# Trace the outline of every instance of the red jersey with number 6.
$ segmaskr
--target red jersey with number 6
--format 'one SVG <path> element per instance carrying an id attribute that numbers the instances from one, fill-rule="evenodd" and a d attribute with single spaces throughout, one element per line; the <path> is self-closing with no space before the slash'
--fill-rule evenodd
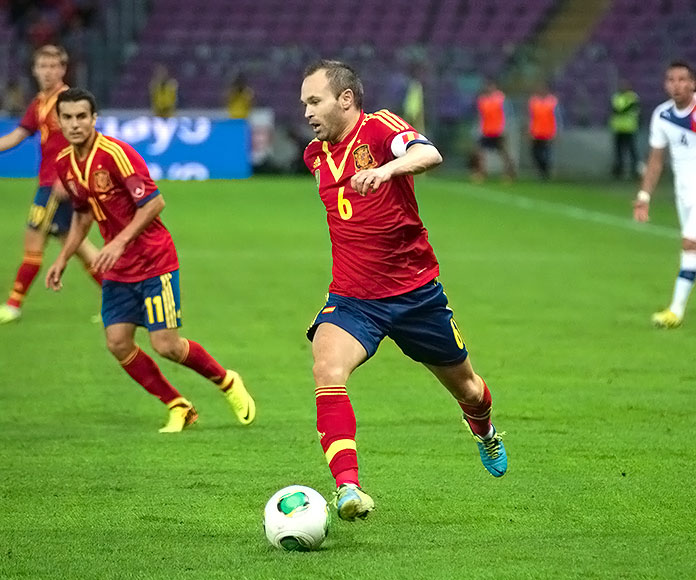
<path id="1" fill-rule="evenodd" d="M 116 139 L 98 133 L 89 155 L 84 160 L 77 160 L 73 146 L 65 148 L 56 159 L 58 175 L 69 194 L 75 210 L 79 212 L 91 211 L 98 225 L 105 242 L 109 242 L 131 222 L 137 209 L 161 193 L 150 176 L 145 160 L 129 145 Z M 129 244 L 113 268 L 104 274 L 104 279 L 122 282 L 137 282 L 176 270 L 179 266 L 175 247 L 171 235 L 157 216 L 140 235 Z"/>
<path id="2" fill-rule="evenodd" d="M 355 126 L 343 141 L 337 144 L 316 140 L 311 141 L 304 152 L 304 161 L 315 177 L 321 198 L 326 208 L 329 231 L 332 245 L 333 278 L 328 291 L 343 296 L 364 299 L 378 299 L 403 294 L 424 285 L 439 274 L 439 266 L 420 217 L 414 191 L 413 177 L 409 175 L 398 176 L 383 184 L 374 192 L 361 197 L 350 185 L 351 178 L 359 171 L 380 166 L 404 154 L 408 147 L 416 143 L 431 143 L 402 119 L 385 109 L 372 114 L 361 113 Z"/>

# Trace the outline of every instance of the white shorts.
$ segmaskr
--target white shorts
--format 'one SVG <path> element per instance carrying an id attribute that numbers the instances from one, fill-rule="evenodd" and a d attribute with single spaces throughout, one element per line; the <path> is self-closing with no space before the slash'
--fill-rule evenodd
<path id="1" fill-rule="evenodd" d="M 677 196 L 675 200 L 681 228 L 681 237 L 691 240 L 696 241 L 696 200 L 691 196 L 687 198 Z"/>

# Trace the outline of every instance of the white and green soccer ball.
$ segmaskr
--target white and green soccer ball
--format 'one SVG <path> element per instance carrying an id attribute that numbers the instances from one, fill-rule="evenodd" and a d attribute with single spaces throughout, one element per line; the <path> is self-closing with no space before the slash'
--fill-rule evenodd
<path id="1" fill-rule="evenodd" d="M 265 507 L 264 518 L 264 528 L 267 539 L 275 547 L 288 551 L 306 551 L 318 549 L 327 536 L 330 519 L 330 512 L 326 501 L 320 493 L 313 489 L 302 485 L 291 485 L 278 491 L 270 498 Z"/>

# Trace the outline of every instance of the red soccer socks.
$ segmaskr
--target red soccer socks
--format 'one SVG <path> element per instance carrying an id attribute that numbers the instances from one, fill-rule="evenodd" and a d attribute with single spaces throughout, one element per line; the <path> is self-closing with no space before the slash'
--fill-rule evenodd
<path id="1" fill-rule="evenodd" d="M 321 445 L 331 472 L 336 480 L 337 486 L 347 483 L 359 485 L 357 456 L 355 439 L 356 433 L 356 420 L 351 403 L 344 385 L 319 386 L 315 390 L 317 413 L 317 428 Z"/>
<path id="2" fill-rule="evenodd" d="M 226 369 L 221 366 L 201 345 L 192 340 L 184 339 L 186 346 L 186 353 L 179 362 L 208 379 L 218 384 L 226 377 Z"/>
<path id="3" fill-rule="evenodd" d="M 24 256 L 23 261 L 18 270 L 14 284 L 7 303 L 8 305 L 16 308 L 20 308 L 23 300 L 30 287 L 38 273 L 42 262 L 42 252 L 26 252 Z"/>
<path id="4" fill-rule="evenodd" d="M 483 396 L 481 402 L 476 405 L 469 405 L 459 401 L 458 402 L 464 413 L 464 415 L 472 430 L 475 434 L 484 437 L 488 436 L 491 430 L 491 423 L 490 419 L 492 402 L 491 394 L 485 382 L 482 378 L 483 384 Z"/>
<path id="5" fill-rule="evenodd" d="M 119 362 L 127 373 L 146 390 L 151 394 L 159 398 L 163 403 L 168 404 L 181 395 L 169 382 L 163 375 L 160 369 L 153 359 L 136 346 L 135 350 L 125 359 Z"/>

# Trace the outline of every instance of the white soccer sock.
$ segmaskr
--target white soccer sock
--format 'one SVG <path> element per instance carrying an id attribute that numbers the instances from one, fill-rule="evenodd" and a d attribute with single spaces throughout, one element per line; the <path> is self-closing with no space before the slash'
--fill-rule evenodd
<path id="1" fill-rule="evenodd" d="M 694 282 L 681 277 L 678 277 L 675 283 L 672 301 L 669 307 L 670 310 L 679 317 L 682 318 L 684 314 L 689 296 L 693 286 Z"/>
<path id="2" fill-rule="evenodd" d="M 696 272 L 696 252 L 683 251 L 681 257 L 681 271 L 675 283 L 672 300 L 669 309 L 675 314 L 681 318 L 683 317 L 689 297 L 694 284 L 694 279 L 682 276 L 682 272 L 688 273 L 692 274 Z"/>
<path id="3" fill-rule="evenodd" d="M 483 440 L 487 440 L 491 439 L 494 435 L 495 434 L 495 430 L 492 424 L 491 425 L 489 431 L 486 436 L 482 437 Z"/>

